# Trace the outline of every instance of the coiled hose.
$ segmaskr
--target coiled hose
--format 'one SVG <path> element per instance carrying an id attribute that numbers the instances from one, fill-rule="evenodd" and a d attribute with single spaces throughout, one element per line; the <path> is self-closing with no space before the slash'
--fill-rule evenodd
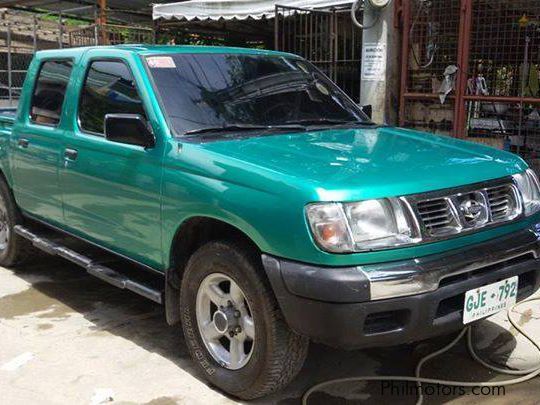
<path id="1" fill-rule="evenodd" d="M 469 326 L 464 328 L 454 340 L 444 347 L 422 358 L 419 362 L 416 368 L 414 377 L 402 376 L 362 376 L 336 379 L 317 384 L 306 391 L 302 398 L 302 404 L 307 405 L 307 401 L 311 394 L 316 391 L 333 384 L 349 382 L 378 381 L 391 381 L 414 382 L 418 388 L 418 396 L 417 405 L 422 405 L 424 398 L 421 388 L 421 384 L 436 384 L 448 386 L 471 387 L 484 387 L 507 386 L 518 384 L 532 379 L 540 375 L 540 364 L 533 368 L 528 370 L 512 370 L 494 366 L 481 359 L 475 351 L 472 339 L 472 327 Z M 453 348 L 467 334 L 467 342 L 468 350 L 472 358 L 484 367 L 501 374 L 512 375 L 520 375 L 521 377 L 495 382 L 472 382 L 445 380 L 428 378 L 421 377 L 421 370 L 425 363 L 437 357 Z M 516 304 L 507 310 L 507 318 L 511 325 L 522 335 L 535 346 L 540 354 L 540 342 L 535 341 L 511 316 L 512 311 L 518 306 L 528 302 L 540 301 L 540 297 L 536 297 L 528 299 Z"/>
<path id="2" fill-rule="evenodd" d="M 366 25 L 362 23 L 360 23 L 356 16 L 356 12 L 363 7 L 364 7 L 365 0 L 356 0 L 352 5 L 350 10 L 351 18 L 354 24 L 361 29 L 364 30 L 370 29 L 374 27 L 378 22 L 380 18 L 380 13 L 377 13 L 376 17 L 370 24 Z"/>

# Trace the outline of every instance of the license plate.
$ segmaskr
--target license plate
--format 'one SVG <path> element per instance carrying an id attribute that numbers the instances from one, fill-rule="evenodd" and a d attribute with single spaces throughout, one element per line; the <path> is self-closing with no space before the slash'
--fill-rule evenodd
<path id="1" fill-rule="evenodd" d="M 472 290 L 468 291 L 465 296 L 463 319 L 463 323 L 466 324 L 487 317 L 510 307 L 516 303 L 518 287 L 518 275 L 501 281 Z"/>

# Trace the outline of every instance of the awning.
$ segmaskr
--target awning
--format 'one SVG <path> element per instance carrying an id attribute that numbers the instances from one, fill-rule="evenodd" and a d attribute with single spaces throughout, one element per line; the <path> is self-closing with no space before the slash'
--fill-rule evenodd
<path id="1" fill-rule="evenodd" d="M 153 19 L 167 19 L 192 20 L 196 19 L 201 20 L 217 20 L 246 19 L 250 17 L 256 19 L 275 17 L 275 4 L 291 7 L 306 8 L 313 9 L 339 6 L 351 4 L 353 0 L 283 0 L 279 1 L 273 0 L 191 0 L 189 1 L 165 4 L 155 4 L 153 7 Z"/>

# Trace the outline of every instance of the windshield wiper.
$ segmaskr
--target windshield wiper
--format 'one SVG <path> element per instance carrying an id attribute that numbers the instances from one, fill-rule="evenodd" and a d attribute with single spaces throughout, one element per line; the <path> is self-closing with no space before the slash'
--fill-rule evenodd
<path id="1" fill-rule="evenodd" d="M 368 126 L 375 125 L 374 123 L 368 121 L 368 122 L 352 120 L 344 120 L 324 118 L 314 118 L 312 119 L 303 119 L 291 121 L 287 121 L 286 124 L 314 125 L 364 125 Z"/>
<path id="2" fill-rule="evenodd" d="M 282 130 L 305 131 L 306 127 L 302 125 L 296 124 L 274 125 L 262 125 L 240 124 L 231 124 L 229 125 L 217 126 L 211 127 L 201 128 L 190 130 L 185 132 L 184 135 L 190 135 L 203 134 L 215 132 L 215 133 L 226 132 L 234 132 L 260 130 L 268 131 L 277 130 L 282 131 Z"/>

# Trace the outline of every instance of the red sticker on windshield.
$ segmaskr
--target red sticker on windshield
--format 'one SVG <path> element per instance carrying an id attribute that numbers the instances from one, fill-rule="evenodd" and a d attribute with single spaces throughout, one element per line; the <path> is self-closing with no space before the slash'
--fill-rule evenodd
<path id="1" fill-rule="evenodd" d="M 165 56 L 156 56 L 152 57 L 147 57 L 147 62 L 150 68 L 176 68 L 174 61 L 171 57 Z"/>

